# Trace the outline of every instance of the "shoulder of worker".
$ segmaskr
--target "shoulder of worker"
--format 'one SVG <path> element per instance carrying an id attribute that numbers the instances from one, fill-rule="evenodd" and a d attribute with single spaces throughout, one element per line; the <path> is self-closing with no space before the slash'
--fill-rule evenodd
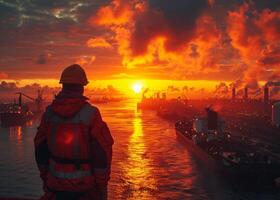
<path id="1" fill-rule="evenodd" d="M 103 148 L 105 148 L 105 150 L 110 152 L 110 150 L 113 144 L 114 144 L 114 140 L 112 136 L 108 126 L 106 122 L 102 120 L 101 114 L 99 110 L 96 106 L 89 104 L 95 111 L 95 117 L 93 121 L 92 122 L 92 131 L 93 137 L 95 137 L 100 143 Z"/>
<path id="2" fill-rule="evenodd" d="M 93 105 L 88 102 L 87 102 L 84 107 L 90 111 L 94 116 L 94 118 L 101 118 L 101 114 L 99 108 L 94 105 Z"/>
<path id="3" fill-rule="evenodd" d="M 99 110 L 96 106 L 89 104 L 91 103 L 86 102 L 82 107 L 78 113 L 79 113 L 79 117 L 84 121 L 88 123 L 92 123 L 94 121 L 98 120 L 102 120 L 101 115 Z M 45 119 L 47 121 L 52 118 L 53 115 L 55 115 L 55 113 L 52 108 L 52 105 L 48 105 L 50 106 L 47 106 L 45 111 L 43 115 L 43 119 Z"/>

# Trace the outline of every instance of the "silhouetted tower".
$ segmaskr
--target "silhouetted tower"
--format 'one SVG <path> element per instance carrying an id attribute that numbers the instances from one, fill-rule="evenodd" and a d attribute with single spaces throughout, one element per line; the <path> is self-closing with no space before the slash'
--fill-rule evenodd
<path id="1" fill-rule="evenodd" d="M 38 89 L 37 98 L 36 97 L 35 101 L 37 105 L 37 112 L 42 112 L 43 110 L 42 105 L 43 107 L 42 103 L 43 105 L 43 90 L 42 89 Z"/>
<path id="2" fill-rule="evenodd" d="M 22 106 L 22 94 L 20 92 L 18 100 L 18 105 L 21 106 Z"/>
<path id="3" fill-rule="evenodd" d="M 166 100 L 166 93 L 162 93 L 162 99 L 165 100 Z"/>
<path id="4" fill-rule="evenodd" d="M 265 86 L 264 89 L 264 103 L 267 104 L 269 103 L 269 87 Z"/>
<path id="5" fill-rule="evenodd" d="M 158 91 L 156 94 L 156 98 L 159 99 L 160 99 L 160 93 Z"/>
<path id="6" fill-rule="evenodd" d="M 236 88 L 234 86 L 232 89 L 232 100 L 235 100 L 236 98 Z"/>
<path id="7" fill-rule="evenodd" d="M 246 86 L 244 89 L 244 100 L 248 100 L 248 88 Z"/>

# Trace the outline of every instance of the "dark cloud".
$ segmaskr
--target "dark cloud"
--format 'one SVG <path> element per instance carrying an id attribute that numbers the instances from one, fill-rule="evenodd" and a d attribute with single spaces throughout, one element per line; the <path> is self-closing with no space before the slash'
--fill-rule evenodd
<path id="1" fill-rule="evenodd" d="M 278 11 L 279 11 L 280 7 L 280 5 L 279 0 L 255 0 L 254 2 L 256 6 L 256 7 L 258 10 L 269 9 L 275 11 L 273 10 Z"/>
<path id="2" fill-rule="evenodd" d="M 91 15 L 102 5 L 108 1 L 100 0 L 93 1 L 87 0 L 83 1 L 71 0 L 59 0 L 61 1 L 51 0 L 47 1 L 41 0 L 30 0 L 14 1 L 2 0 L 0 3 L 0 14 L 2 21 L 7 21 L 11 18 L 17 19 L 17 26 L 20 27 L 26 24 L 38 24 L 42 23 L 46 26 L 51 26 L 56 23 L 62 24 L 68 21 L 75 23 L 85 23 L 85 19 Z M 13 20 L 11 24 L 14 25 L 14 21 Z"/>
<path id="3" fill-rule="evenodd" d="M 267 9 L 274 10 L 278 10 L 280 5 L 279 4 L 279 0 L 252 0 L 254 1 L 248 0 L 214 0 L 214 6 L 220 6 L 224 7 L 228 10 L 232 10 L 236 9 L 240 6 L 245 3 L 253 3 L 255 4 L 257 9 L 260 10 Z"/>
<path id="4" fill-rule="evenodd" d="M 1 4 L 0 2 L 0 10 L 1 22 L 4 18 L 8 18 L 13 17 L 17 14 L 17 10 L 14 6 L 10 6 L 5 4 Z"/>
<path id="5" fill-rule="evenodd" d="M 196 23 L 198 18 L 209 5 L 207 0 L 199 0 L 195 1 L 189 0 L 173 0 L 171 4 L 169 0 L 149 0 L 148 3 L 149 9 L 143 12 L 136 16 L 135 23 L 135 27 L 134 31 L 132 35 L 132 39 L 131 44 L 133 52 L 137 55 L 142 53 L 146 51 L 147 46 L 151 40 L 158 36 L 166 36 L 169 38 L 166 42 L 166 48 L 171 50 L 178 49 L 183 45 L 184 45 L 188 42 L 194 37 L 196 29 Z"/>
<path id="6" fill-rule="evenodd" d="M 76 1 L 62 0 L 58 0 L 60 1 L 54 0 L 47 0 L 49 1 L 41 0 L 30 0 L 31 4 L 35 5 L 42 8 L 63 8 L 67 7 L 75 2 Z"/>
<path id="7" fill-rule="evenodd" d="M 81 1 L 74 0 L 60 1 L 49 1 L 37 0 L 31 1 L 27 0 L 17 1 L 0 0 L 0 70 L 10 75 L 10 78 L 31 78 L 35 77 L 52 78 L 57 77 L 63 67 L 75 62 L 78 57 L 85 56 L 93 57 L 93 55 L 98 56 L 104 54 L 104 52 L 91 49 L 86 47 L 86 41 L 96 35 L 102 34 L 98 28 L 93 28 L 88 25 L 88 18 L 96 12 L 100 6 L 109 1 L 107 0 L 97 0 L 93 1 L 89 0 Z M 36 64 L 44 64 L 44 67 L 37 67 Z M 102 66 L 108 66 L 110 65 L 102 63 Z M 51 59 L 48 52 L 51 52 Z M 52 77 L 49 72 L 52 72 Z"/>

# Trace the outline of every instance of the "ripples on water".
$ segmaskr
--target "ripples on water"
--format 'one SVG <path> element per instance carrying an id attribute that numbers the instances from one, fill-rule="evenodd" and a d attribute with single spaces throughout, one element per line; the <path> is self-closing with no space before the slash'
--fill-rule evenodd
<path id="1" fill-rule="evenodd" d="M 104 119 L 108 124 L 115 140 L 113 158 L 111 179 L 109 185 L 109 199 L 126 199 L 130 200 L 137 199 L 145 200 L 162 199 L 189 199 L 193 200 L 208 199 L 216 199 L 220 200 L 235 199 L 280 199 L 280 194 L 269 194 L 246 192 L 240 192 L 234 191 L 227 186 L 213 174 L 205 172 L 195 161 L 185 148 L 176 138 L 173 124 L 167 122 L 157 117 L 153 112 L 137 111 L 135 102 L 130 102 L 114 103 L 99 106 Z M 39 197 L 42 193 L 41 186 L 41 182 L 34 158 L 33 140 L 38 124 L 38 120 L 24 127 L 4 128 L 0 128 L 0 196 L 11 197 L 29 197 L 34 198 Z"/>

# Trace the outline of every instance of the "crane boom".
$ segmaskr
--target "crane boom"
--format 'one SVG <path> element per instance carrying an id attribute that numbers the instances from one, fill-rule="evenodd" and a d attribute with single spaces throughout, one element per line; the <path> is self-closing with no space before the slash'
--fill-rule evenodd
<path id="1" fill-rule="evenodd" d="M 38 97 L 36 98 L 31 97 L 21 92 L 19 92 L 15 93 L 19 95 L 18 101 L 18 105 L 21 106 L 22 106 L 22 96 L 24 96 L 24 97 L 29 99 L 33 101 L 37 104 L 37 112 L 41 112 L 42 110 L 42 106 L 43 100 L 42 96 L 43 92 L 42 90 L 38 90 Z"/>
<path id="2" fill-rule="evenodd" d="M 23 96 L 34 101 L 36 101 L 36 99 L 29 96 L 21 92 L 19 92 L 15 93 Z"/>

